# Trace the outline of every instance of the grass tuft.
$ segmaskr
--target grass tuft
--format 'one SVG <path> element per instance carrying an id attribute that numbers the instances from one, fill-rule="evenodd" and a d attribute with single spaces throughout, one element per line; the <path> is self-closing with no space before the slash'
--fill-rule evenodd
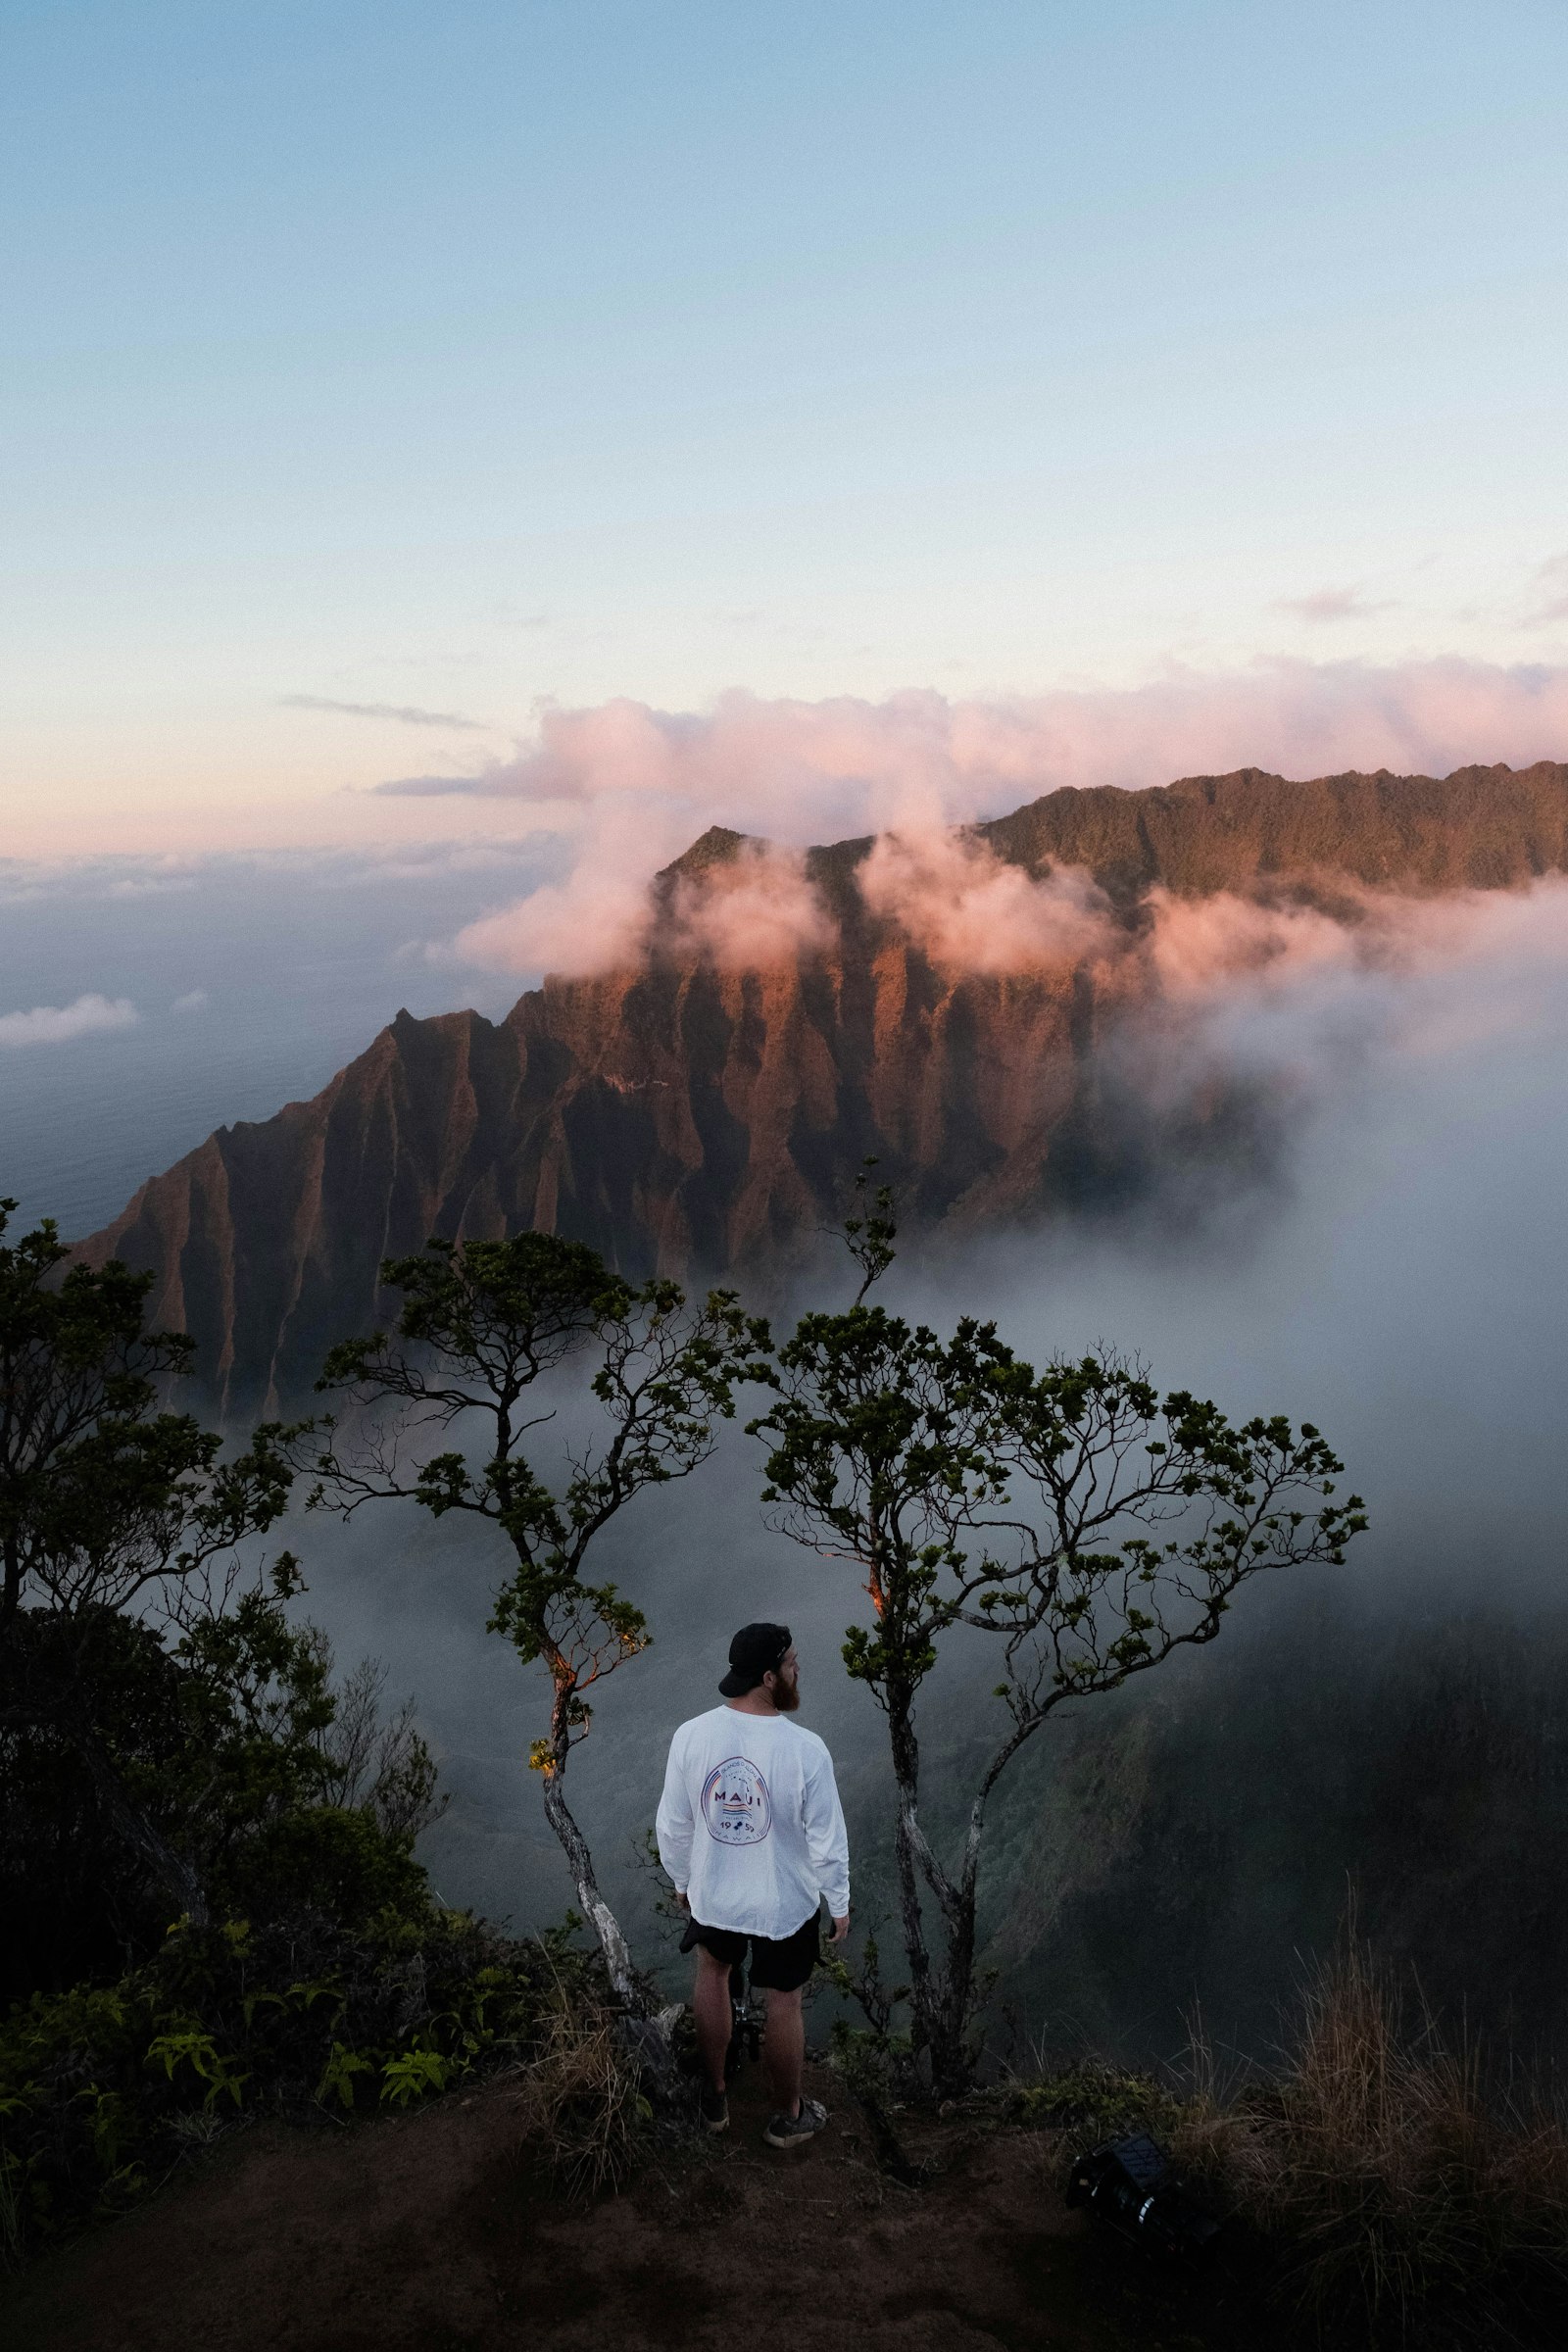
<path id="1" fill-rule="evenodd" d="M 1273 2244 L 1286 2283 L 1324 2342 L 1342 2346 L 1438 2346 L 1568 2340 L 1568 2136 L 1556 2115 L 1489 2082 L 1477 2047 L 1446 2040 L 1425 2005 L 1412 2001 L 1352 1933 L 1303 1986 L 1296 2045 L 1278 2073 L 1221 2097 L 1206 2051 L 1197 2050 L 1198 2090 L 1172 2134 L 1174 2155 L 1192 2173 L 1206 2177 L 1234 2211 Z"/>
<path id="2" fill-rule="evenodd" d="M 518 2098 L 523 2157 L 546 2174 L 569 2198 L 587 2200 L 624 2185 L 640 2163 L 654 2116 L 643 2090 L 639 2063 L 626 2041 L 618 2017 L 608 2008 L 574 2001 L 563 1994 L 544 2032 L 536 2054 L 519 2071 Z"/>

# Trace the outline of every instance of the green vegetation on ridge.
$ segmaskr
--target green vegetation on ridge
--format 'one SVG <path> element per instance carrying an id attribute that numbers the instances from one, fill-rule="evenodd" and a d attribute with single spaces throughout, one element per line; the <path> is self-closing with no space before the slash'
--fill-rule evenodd
<path id="1" fill-rule="evenodd" d="M 869 1936 L 834 1978 L 866 2024 L 833 2027 L 835 2060 L 889 2172 L 917 2190 L 900 2111 L 947 2101 L 990 2127 L 1053 2133 L 1064 2153 L 1087 2136 L 1152 2125 L 1277 2266 L 1280 2285 L 1343 2342 L 1465 2341 L 1568 2295 L 1568 2143 L 1552 2115 L 1494 2097 L 1474 2055 L 1453 2056 L 1429 2020 L 1407 2030 L 1392 1987 L 1352 1945 L 1309 1993 L 1294 2057 L 1230 2093 L 1078 2060 L 977 2091 L 989 1985 L 974 1962 L 989 1791 L 1065 1701 L 1092 1699 L 1216 1637 L 1233 1596 L 1257 1573 L 1339 1556 L 1365 1520 L 1323 1438 L 1263 1416 L 1241 1425 L 1108 1354 L 1035 1369 L 972 1319 L 942 1335 L 867 1302 L 897 1238 L 885 1194 L 846 1228 L 864 1280 L 847 1310 L 808 1314 L 780 1347 L 724 1293 L 691 1307 L 672 1284 L 625 1285 L 584 1248 L 544 1235 L 430 1251 L 383 1269 L 406 1302 L 398 1333 L 337 1349 L 324 1376 L 350 1404 L 338 1423 L 265 1426 L 235 1453 L 165 1401 L 189 1347 L 142 1328 L 148 1277 L 70 1265 L 51 1229 L 0 1244 L 0 1757 L 9 1797 L 0 1847 L 7 2016 L 0 2028 L 0 2240 L 11 2263 L 92 2216 L 121 2211 L 237 2121 L 368 2116 L 413 2106 L 502 2066 L 516 2070 L 521 2124 L 559 2185 L 591 2192 L 623 2180 L 657 2108 L 678 2126 L 683 2094 L 648 1984 L 597 1886 L 586 1829 L 565 1813 L 560 1781 L 612 1667 L 645 1646 L 648 1621 L 589 1569 L 593 1537 L 635 1494 L 698 1471 L 743 1382 L 761 1391 L 767 1509 L 870 1598 L 870 1624 L 848 1629 L 844 1662 L 886 1720 L 903 1956 L 889 1975 Z M 371 1499 L 473 1516 L 493 1530 L 500 1573 L 492 1626 L 539 1675 L 541 1789 L 600 1946 L 585 1953 L 568 1930 L 519 1942 L 433 1900 L 413 1848 L 438 1804 L 433 1765 L 405 1710 L 384 1718 L 373 1665 L 340 1676 L 324 1638 L 302 1618 L 299 1563 L 265 1546 L 305 1462 L 339 1509 Z M 940 1850 L 955 1819 L 920 1816 L 918 1703 L 939 1649 L 956 1627 L 997 1646 L 996 1740 L 960 1822 L 956 1866 Z M 533 1382 L 549 1370 L 605 1413 L 604 1450 L 570 1454 L 564 1478 L 525 1452 Z"/>

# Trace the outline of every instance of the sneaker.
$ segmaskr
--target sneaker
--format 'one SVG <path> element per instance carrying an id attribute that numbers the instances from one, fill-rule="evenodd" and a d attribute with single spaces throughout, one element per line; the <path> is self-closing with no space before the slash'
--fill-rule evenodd
<path id="1" fill-rule="evenodd" d="M 828 2118 L 826 2108 L 812 2099 L 802 2099 L 800 2114 L 792 2118 L 780 2113 L 771 2118 L 762 2135 L 765 2143 L 776 2148 L 793 2148 L 804 2144 L 825 2128 Z"/>
<path id="2" fill-rule="evenodd" d="M 720 2133 L 728 2129 L 729 2119 L 726 2093 L 704 2083 L 701 2093 L 701 2112 L 704 2128 L 710 2133 Z"/>

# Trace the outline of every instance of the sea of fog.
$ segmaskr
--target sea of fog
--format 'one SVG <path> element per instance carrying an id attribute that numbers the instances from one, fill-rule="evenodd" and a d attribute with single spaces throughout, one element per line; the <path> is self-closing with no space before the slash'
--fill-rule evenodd
<path id="1" fill-rule="evenodd" d="M 1568 1923 L 1568 973 L 1560 899 L 1476 950 L 1399 972 L 1322 971 L 1217 995 L 1172 1047 L 1200 1076 L 1219 1059 L 1260 1079 L 1277 1120 L 1266 1179 L 1181 1169 L 1135 1216 L 971 1237 L 906 1253 L 887 1283 L 888 1300 L 937 1321 L 976 1311 L 1036 1356 L 1109 1345 L 1146 1358 L 1156 1384 L 1210 1393 L 1229 1410 L 1313 1418 L 1341 1451 L 1374 1520 L 1348 1565 L 1243 1595 L 1219 1643 L 1041 1736 L 1001 1802 L 984 1922 L 1012 2010 L 1035 2031 L 1166 2048 L 1190 2001 L 1255 2047 L 1300 1953 L 1328 1939 L 1348 1894 L 1423 1980 L 1529 2039 L 1564 2038 L 1557 1957 Z M 82 1229 L 221 1118 L 261 1115 L 319 1083 L 402 1002 L 420 1011 L 474 998 L 468 982 L 407 950 L 519 886 L 516 874 L 281 875 L 235 869 L 187 889 L 13 901 L 4 940 L 5 1005 L 68 1002 L 87 989 L 135 1001 L 137 1026 L 4 1056 L 8 1188 Z M 835 1746 L 856 1840 L 861 1915 L 887 1905 L 885 1779 L 875 1708 L 842 1672 L 838 1643 L 859 1611 L 852 1574 L 797 1549 L 764 1523 L 755 1445 L 735 1426 L 715 1462 L 686 1486 L 646 1496 L 610 1534 L 602 1565 L 649 1612 L 655 1646 L 607 1685 L 570 1788 L 612 1891 L 649 1955 L 662 1951 L 656 1882 L 641 1858 L 671 1725 L 710 1702 L 732 1627 L 758 1615 L 789 1621 L 805 1659 L 806 1716 Z M 484 1627 L 501 1560 L 461 1529 L 396 1506 L 345 1526 L 304 1514 L 289 1531 L 341 1661 L 381 1658 L 393 1696 L 412 1691 L 452 1801 L 423 1847 L 442 1897 L 528 1927 L 561 1917 L 572 1894 L 524 1758 L 542 1725 L 540 1685 Z M 934 1678 L 925 1711 L 929 1813 L 939 1827 L 957 1807 L 986 1725 L 986 1661 L 957 1655 Z"/>

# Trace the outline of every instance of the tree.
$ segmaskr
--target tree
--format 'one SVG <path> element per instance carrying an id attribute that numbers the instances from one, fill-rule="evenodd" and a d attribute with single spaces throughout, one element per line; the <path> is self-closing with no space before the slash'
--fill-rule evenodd
<path id="1" fill-rule="evenodd" d="M 47 1738 L 76 1758 L 114 1829 L 195 1921 L 207 1918 L 207 1890 L 189 1846 L 135 1788 L 117 1751 L 116 1725 L 122 1713 L 108 1661 L 127 1663 L 146 1649 L 115 1632 L 121 1622 L 188 1629 L 221 1611 L 245 1583 L 280 1595 L 295 1590 L 295 1565 L 285 1552 L 270 1569 L 242 1573 L 240 1546 L 274 1524 L 286 1505 L 292 1476 L 271 1430 L 260 1432 L 243 1453 L 224 1461 L 221 1439 L 185 1414 L 159 1409 L 160 1392 L 190 1362 L 191 1343 L 182 1336 L 143 1329 L 150 1278 L 114 1261 L 99 1270 L 73 1263 L 51 1220 L 14 1242 L 4 1240 L 16 1203 L 0 1200 L 0 1734 L 19 1740 Z"/>
<path id="2" fill-rule="evenodd" d="M 887 1191 L 846 1232 L 864 1278 L 848 1312 L 807 1314 L 778 1352 L 778 1391 L 769 1410 L 748 1426 L 768 1441 L 765 1497 L 785 1533 L 824 1555 L 852 1561 L 872 1606 L 872 1626 L 849 1628 L 844 1652 L 850 1674 L 867 1686 L 886 1718 L 897 1796 L 895 1853 L 916 2048 L 924 2052 L 938 2092 L 957 2090 L 972 2075 L 978 1877 L 989 1799 L 1009 1763 L 1060 1705 L 1110 1690 L 1187 1647 L 1211 1642 L 1239 1587 L 1260 1573 L 1313 1560 L 1336 1561 L 1367 1522 L 1359 1496 L 1334 1499 L 1343 1467 L 1313 1425 L 1257 1417 L 1237 1427 L 1212 1403 L 1178 1391 L 1159 1398 L 1141 1366 L 1104 1351 L 1037 1371 L 1001 1342 L 995 1325 L 964 1317 L 946 1339 L 866 1301 L 893 1257 L 895 1219 Z M 921 1822 L 917 1698 L 945 1639 L 958 1626 L 998 1645 L 1004 1722 L 976 1777 L 957 1852 L 941 1857 Z"/>
<path id="3" fill-rule="evenodd" d="M 336 1687 L 333 1717 L 317 1734 L 322 1793 L 331 1804 L 345 1809 L 368 1808 L 385 1834 L 413 1840 L 446 1810 L 447 1798 L 436 1794 L 437 1770 L 429 1748 L 416 1727 L 414 1699 L 406 1697 L 389 1716 L 382 1713 L 389 1674 L 385 1664 L 368 1655 Z M 328 1686 L 334 1659 L 329 1640 L 318 1628 L 311 1628 L 311 1642 Z"/>
<path id="4" fill-rule="evenodd" d="M 530 1743 L 529 1762 L 542 1775 L 544 1805 L 620 1999 L 635 2016 L 645 2008 L 623 1934 L 599 1886 L 588 1843 L 565 1799 L 569 1752 L 591 1730 L 592 1691 L 650 1642 L 645 1616 L 611 1584 L 588 1582 L 589 1554 L 605 1529 L 642 1491 L 690 1475 L 713 1450 L 715 1416 L 731 1416 L 735 1385 L 759 1374 L 766 1333 L 723 1291 L 691 1305 L 672 1282 L 629 1285 L 586 1246 L 530 1231 L 504 1241 L 430 1242 L 422 1253 L 383 1263 L 381 1281 L 404 1297 L 396 1333 L 343 1344 L 328 1356 L 318 1388 L 343 1392 L 354 1417 L 342 1432 L 329 1420 L 314 1498 L 350 1516 L 368 1502 L 412 1498 L 438 1519 L 455 1510 L 493 1527 L 509 1556 L 490 1621 L 526 1665 L 543 1663 L 551 1685 L 548 1730 Z M 610 1424 L 606 1442 L 566 1460 L 554 1485 L 524 1452 L 523 1441 L 553 1415 L 530 1396 L 536 1384 L 575 1358 L 593 1365 L 585 1385 Z M 476 1457 L 454 1447 L 422 1455 L 426 1432 L 475 1433 Z"/>

